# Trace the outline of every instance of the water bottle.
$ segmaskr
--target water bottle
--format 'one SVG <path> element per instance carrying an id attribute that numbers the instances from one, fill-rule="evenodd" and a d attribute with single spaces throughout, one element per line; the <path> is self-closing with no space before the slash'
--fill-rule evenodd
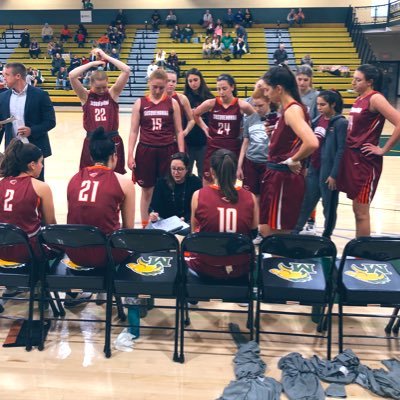
<path id="1" fill-rule="evenodd" d="M 140 334 L 140 305 L 141 303 L 139 298 L 135 298 L 129 297 L 125 299 L 125 304 L 127 305 L 128 311 L 128 321 L 130 326 L 128 330 L 131 334 L 135 336 L 135 338 L 139 338 Z"/>

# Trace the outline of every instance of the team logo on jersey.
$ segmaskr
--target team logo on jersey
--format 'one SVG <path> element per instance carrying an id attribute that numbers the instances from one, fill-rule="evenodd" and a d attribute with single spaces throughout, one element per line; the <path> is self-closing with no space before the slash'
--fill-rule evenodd
<path id="1" fill-rule="evenodd" d="M 10 182 L 13 186 L 14 185 L 17 183 L 17 180 L 10 180 Z"/>
<path id="2" fill-rule="evenodd" d="M 25 264 L 24 263 L 20 263 L 13 261 L 9 261 L 1 259 L 0 260 L 0 268 L 5 268 L 12 269 L 21 268 L 25 266 Z"/>
<path id="3" fill-rule="evenodd" d="M 92 267 L 84 267 L 76 264 L 69 259 L 70 258 L 66 258 L 62 260 L 62 263 L 68 268 L 72 270 L 81 272 L 82 271 L 89 271 L 95 269 Z"/>
<path id="4" fill-rule="evenodd" d="M 164 273 L 165 268 L 169 268 L 172 267 L 171 263 L 172 257 L 167 257 L 149 256 L 147 257 L 139 257 L 136 263 L 133 262 L 126 264 L 127 268 L 138 274 L 145 276 L 153 276 L 160 275 Z"/>
<path id="5" fill-rule="evenodd" d="M 376 284 L 388 284 L 391 280 L 388 275 L 392 275 L 392 272 L 387 269 L 387 264 L 376 264 L 372 263 L 370 264 L 361 264 L 361 267 L 352 263 L 351 270 L 345 271 L 345 274 L 365 283 Z"/>
<path id="6" fill-rule="evenodd" d="M 308 282 L 312 280 L 312 275 L 317 274 L 317 271 L 315 271 L 315 264 L 295 262 L 289 262 L 289 265 L 286 265 L 282 262 L 280 262 L 277 268 L 270 269 L 269 272 L 281 278 L 282 279 L 297 283 L 298 282 Z"/>
<path id="7" fill-rule="evenodd" d="M 91 178 L 95 178 L 98 174 L 97 172 L 92 172 L 94 173 L 89 173 L 89 175 Z"/>

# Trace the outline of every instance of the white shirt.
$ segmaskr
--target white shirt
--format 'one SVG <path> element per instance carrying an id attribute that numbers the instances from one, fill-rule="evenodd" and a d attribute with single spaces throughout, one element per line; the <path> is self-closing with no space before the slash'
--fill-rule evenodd
<path id="1" fill-rule="evenodd" d="M 24 112 L 26 101 L 28 84 L 26 84 L 23 90 L 18 94 L 13 88 L 11 94 L 9 106 L 10 110 L 10 115 L 14 116 L 15 120 L 12 122 L 13 126 L 13 136 L 16 137 L 17 133 L 19 127 L 25 126 L 24 116 Z"/>

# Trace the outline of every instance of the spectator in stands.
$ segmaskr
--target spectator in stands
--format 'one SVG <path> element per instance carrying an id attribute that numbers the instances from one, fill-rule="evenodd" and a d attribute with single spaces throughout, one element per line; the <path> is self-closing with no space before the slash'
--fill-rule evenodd
<path id="1" fill-rule="evenodd" d="M 248 35 L 247 31 L 244 27 L 239 24 L 236 24 L 235 27 L 235 29 L 237 37 L 242 37 L 243 38 L 245 43 L 247 47 L 248 48 L 249 48 L 248 43 Z"/>
<path id="2" fill-rule="evenodd" d="M 82 56 L 81 59 L 81 65 L 84 65 L 88 63 L 90 61 L 86 58 L 88 57 Z"/>
<path id="3" fill-rule="evenodd" d="M 234 18 L 236 24 L 242 25 L 244 21 L 244 16 L 241 9 L 238 9 L 238 10 L 235 15 Z"/>
<path id="4" fill-rule="evenodd" d="M 181 43 L 183 43 L 186 39 L 189 44 L 191 41 L 191 39 L 194 33 L 193 29 L 191 26 L 191 24 L 188 24 L 182 29 L 181 34 Z"/>
<path id="5" fill-rule="evenodd" d="M 85 41 L 88 35 L 88 33 L 86 28 L 81 22 L 78 26 L 78 28 L 76 32 L 77 35 L 80 32 L 84 35 L 85 39 Z"/>
<path id="6" fill-rule="evenodd" d="M 215 34 L 211 44 L 211 54 L 213 58 L 220 57 L 218 58 L 222 58 L 222 46 L 221 41 L 219 36 L 216 35 Z"/>
<path id="7" fill-rule="evenodd" d="M 52 41 L 50 41 L 47 46 L 47 53 L 49 57 L 49 58 L 53 58 L 53 57 L 55 53 L 53 51 L 55 47 L 55 43 Z"/>
<path id="8" fill-rule="evenodd" d="M 246 43 L 242 37 L 238 37 L 233 47 L 233 52 L 234 58 L 242 58 L 243 55 L 247 53 Z"/>
<path id="9" fill-rule="evenodd" d="M 214 32 L 214 24 L 215 23 L 211 22 L 206 26 L 206 35 L 212 36 Z"/>
<path id="10" fill-rule="evenodd" d="M 41 35 L 42 36 L 42 40 L 46 43 L 53 39 L 53 30 L 51 26 L 46 22 L 42 28 Z"/>
<path id="11" fill-rule="evenodd" d="M 118 31 L 116 27 L 113 27 L 111 32 L 108 34 L 109 42 L 109 48 L 120 48 L 120 43 L 118 33 Z"/>
<path id="12" fill-rule="evenodd" d="M 151 22 L 153 30 L 153 32 L 159 30 L 159 26 L 161 23 L 161 17 L 158 11 L 159 10 L 154 10 L 154 11 L 151 16 Z"/>
<path id="13" fill-rule="evenodd" d="M 104 33 L 97 41 L 98 47 L 104 51 L 107 52 L 109 51 L 110 43 L 110 41 L 108 37 L 107 33 Z"/>
<path id="14" fill-rule="evenodd" d="M 29 52 L 30 58 L 36 58 L 36 60 L 41 52 L 41 50 L 37 40 L 34 38 L 33 37 L 29 47 Z"/>
<path id="15" fill-rule="evenodd" d="M 212 24 L 213 22 L 213 17 L 209 10 L 207 9 L 204 15 L 203 14 L 202 23 L 203 28 L 207 28 L 211 22 Z"/>
<path id="16" fill-rule="evenodd" d="M 294 9 L 291 9 L 287 16 L 287 21 L 289 25 L 289 28 L 293 27 L 294 24 L 296 20 L 296 14 Z"/>
<path id="17" fill-rule="evenodd" d="M 273 56 L 274 62 L 276 65 L 283 64 L 283 63 L 287 64 L 288 60 L 288 55 L 285 49 L 285 45 L 283 43 L 279 43 L 279 48 L 275 51 Z"/>
<path id="18" fill-rule="evenodd" d="M 223 35 L 223 27 L 221 23 L 217 23 L 215 26 L 214 30 L 214 34 L 218 36 L 221 39 Z"/>
<path id="19" fill-rule="evenodd" d="M 85 38 L 86 38 L 83 32 L 81 31 L 79 31 L 76 35 L 76 41 L 78 45 L 78 48 L 83 48 L 85 43 Z"/>
<path id="20" fill-rule="evenodd" d="M 53 60 L 52 61 L 52 65 L 51 72 L 52 76 L 55 76 L 60 69 L 62 67 L 66 67 L 66 65 L 65 61 L 58 52 L 56 54 Z"/>
<path id="21" fill-rule="evenodd" d="M 83 86 L 86 86 L 84 87 L 89 88 L 90 86 L 90 78 L 92 74 L 93 71 L 89 70 L 88 70 L 81 79 Z"/>
<path id="22" fill-rule="evenodd" d="M 305 18 L 304 12 L 303 12 L 302 8 L 299 8 L 297 13 L 295 17 L 295 20 L 296 22 L 299 26 L 300 27 L 303 25 Z"/>
<path id="23" fill-rule="evenodd" d="M 93 10 L 94 7 L 92 2 L 90 0 L 86 0 L 83 4 L 84 11 L 85 10 Z"/>
<path id="24" fill-rule="evenodd" d="M 167 27 L 171 27 L 177 24 L 177 16 L 174 14 L 173 10 L 169 10 L 169 12 L 166 18 L 166 25 Z"/>
<path id="25" fill-rule="evenodd" d="M 0 93 L 4 92 L 4 91 L 8 90 L 6 86 L 6 85 L 3 74 L 1 72 L 0 75 Z M 0 63 L 2 66 L 1 62 Z"/>
<path id="26" fill-rule="evenodd" d="M 250 8 L 246 8 L 244 16 L 244 26 L 248 28 L 251 28 L 253 23 L 253 17 L 251 11 L 248 9 Z"/>
<path id="27" fill-rule="evenodd" d="M 175 25 L 171 31 L 170 35 L 171 39 L 175 42 L 178 42 L 181 36 L 181 31 L 178 25 Z"/>
<path id="28" fill-rule="evenodd" d="M 233 43 L 234 41 L 232 37 L 231 37 L 229 32 L 226 32 L 224 36 L 223 36 L 221 40 L 222 44 L 222 49 L 224 50 L 228 50 L 232 52 L 233 48 Z"/>
<path id="29" fill-rule="evenodd" d="M 166 53 L 164 50 L 160 49 L 156 52 L 155 61 L 157 66 L 162 68 L 164 67 L 166 62 L 165 61 Z"/>
<path id="30" fill-rule="evenodd" d="M 166 67 L 171 70 L 176 72 L 177 78 L 177 80 L 179 80 L 180 74 L 179 59 L 177 55 L 175 50 L 171 50 L 171 51 L 166 61 Z"/>
<path id="31" fill-rule="evenodd" d="M 226 25 L 228 28 L 232 28 L 234 25 L 234 15 L 231 8 L 229 8 L 226 13 L 224 21 Z"/>
<path id="32" fill-rule="evenodd" d="M 20 47 L 25 48 L 29 48 L 30 44 L 30 34 L 28 29 L 25 29 L 24 32 L 22 32 L 20 36 L 21 40 L 20 43 Z"/>
<path id="33" fill-rule="evenodd" d="M 341 76 L 348 77 L 350 74 L 350 69 L 348 66 L 338 65 L 320 65 L 318 69 L 321 72 L 327 72 L 335 76 Z"/>
<path id="34" fill-rule="evenodd" d="M 33 72 L 32 67 L 28 67 L 30 68 L 27 68 L 26 81 L 27 84 L 34 86 L 36 86 L 35 82 L 35 78 Z"/>
<path id="35" fill-rule="evenodd" d="M 115 28 L 117 28 L 117 32 L 120 44 L 121 43 L 122 43 L 126 37 L 126 30 L 124 25 L 120 24 Z"/>
<path id="36" fill-rule="evenodd" d="M 148 80 L 154 71 L 158 69 L 159 68 L 156 64 L 156 62 L 154 58 L 150 63 L 147 68 L 146 79 Z"/>
<path id="37" fill-rule="evenodd" d="M 66 42 L 69 38 L 72 38 L 72 35 L 68 27 L 68 25 L 64 25 L 64 26 L 60 33 L 60 39 L 62 42 Z"/>
<path id="38" fill-rule="evenodd" d="M 63 55 L 64 51 L 62 44 L 59 42 L 54 42 L 53 55 L 54 56 L 56 56 L 54 55 L 58 53 Z"/>
<path id="39" fill-rule="evenodd" d="M 35 78 L 35 86 L 40 85 L 44 82 L 45 78 L 43 77 L 40 69 L 34 68 L 33 69 L 33 74 Z"/>
<path id="40" fill-rule="evenodd" d="M 209 58 L 210 58 L 211 54 L 211 51 L 212 47 L 210 38 L 207 36 L 205 39 L 205 40 L 202 47 L 202 54 L 204 59 Z"/>
<path id="41" fill-rule="evenodd" d="M 110 57 L 111 57 L 115 59 L 119 60 L 119 54 L 116 48 L 114 48 L 111 50 Z M 108 63 L 110 72 L 111 71 L 116 71 L 118 70 L 116 66 L 114 64 L 110 63 Z"/>
<path id="42" fill-rule="evenodd" d="M 119 9 L 119 10 L 115 18 L 115 26 L 121 24 L 125 26 L 127 25 L 127 18 L 122 9 Z"/>
<path id="43" fill-rule="evenodd" d="M 78 67 L 81 65 L 81 61 L 76 54 L 70 59 L 70 64 L 68 68 L 68 72 L 69 72 Z"/>
<path id="44" fill-rule="evenodd" d="M 62 88 L 65 90 L 69 89 L 68 82 L 68 75 L 67 71 L 65 67 L 60 67 L 59 71 L 57 72 L 56 79 L 56 89 L 60 89 Z"/>
<path id="45" fill-rule="evenodd" d="M 313 65 L 313 60 L 311 58 L 310 54 L 306 54 L 301 60 L 301 65 L 309 65 L 312 69 Z"/>

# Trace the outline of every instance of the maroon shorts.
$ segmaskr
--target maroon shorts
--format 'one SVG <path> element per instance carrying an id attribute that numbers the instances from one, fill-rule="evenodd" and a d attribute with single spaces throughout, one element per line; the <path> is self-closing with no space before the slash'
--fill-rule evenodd
<path id="1" fill-rule="evenodd" d="M 105 268 L 108 263 L 108 258 L 107 253 L 105 248 L 88 247 L 83 249 L 75 248 L 64 248 L 65 252 L 72 262 L 80 266 L 94 267 L 99 268 Z M 112 249 L 112 254 L 116 265 L 120 263 L 129 257 L 130 253 L 125 250 L 119 249 Z"/>
<path id="2" fill-rule="evenodd" d="M 379 156 L 366 156 L 357 149 L 346 148 L 342 158 L 338 176 L 337 179 L 337 189 L 346 193 L 348 198 L 362 204 L 370 204 L 375 194 L 382 170 L 383 157 Z"/>
<path id="3" fill-rule="evenodd" d="M 256 195 L 260 194 L 261 183 L 266 170 L 266 163 L 257 163 L 250 160 L 245 157 L 243 164 L 243 172 L 244 176 L 243 183 L 243 188 L 251 192 Z"/>
<path id="4" fill-rule="evenodd" d="M 119 135 L 112 135 L 112 139 L 115 143 L 117 155 L 118 158 L 116 167 L 114 171 L 121 174 L 126 174 L 125 165 L 125 156 L 124 145 L 122 139 Z M 80 160 L 80 169 L 90 166 L 93 166 L 94 164 L 90 154 L 89 143 L 89 137 L 85 137 Z"/>
<path id="5" fill-rule="evenodd" d="M 179 150 L 176 142 L 166 146 L 158 147 L 145 144 L 139 142 L 139 143 L 136 149 L 135 160 L 136 166 L 133 172 L 133 180 L 139 184 L 139 186 L 146 188 L 154 187 L 157 179 L 166 175 L 170 166 L 171 156 Z"/>
<path id="6" fill-rule="evenodd" d="M 26 246 L 21 244 L 16 245 L 4 247 L 0 248 L 0 259 L 11 262 L 22 263 L 20 264 L 30 261 L 30 257 L 29 252 Z M 39 259 L 41 258 L 41 253 L 40 246 L 37 235 L 34 236 L 28 239 L 32 249 L 35 257 Z"/>
<path id="7" fill-rule="evenodd" d="M 305 181 L 303 173 L 298 175 L 288 171 L 275 170 L 267 168 L 262 181 L 260 201 L 260 224 L 268 224 L 272 230 L 290 230 L 294 228 L 297 222 L 300 212 L 305 190 Z"/>

